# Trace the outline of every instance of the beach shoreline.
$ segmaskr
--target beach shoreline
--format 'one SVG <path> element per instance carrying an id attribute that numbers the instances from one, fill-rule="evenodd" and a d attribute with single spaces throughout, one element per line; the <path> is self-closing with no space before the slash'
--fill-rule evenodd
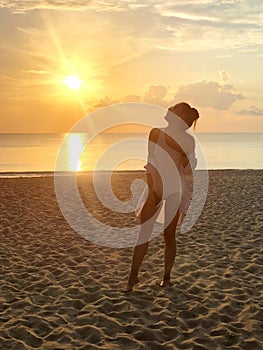
<path id="1" fill-rule="evenodd" d="M 19 178 L 19 177 L 23 178 L 28 177 L 32 178 L 37 177 L 44 177 L 65 176 L 88 176 L 95 173 L 91 170 L 89 171 L 77 171 L 79 172 L 71 171 L 14 171 L 12 172 L 8 171 L 4 171 L 0 172 L 0 178 Z M 219 171 L 230 172 L 256 171 L 263 171 L 263 169 L 249 168 L 245 169 L 229 168 L 221 168 L 216 169 L 199 169 L 195 171 L 200 172 L 207 171 L 210 173 Z M 96 170 L 97 173 L 106 173 L 127 174 L 144 174 L 146 170 L 132 170 L 126 169 L 128 170 Z"/>

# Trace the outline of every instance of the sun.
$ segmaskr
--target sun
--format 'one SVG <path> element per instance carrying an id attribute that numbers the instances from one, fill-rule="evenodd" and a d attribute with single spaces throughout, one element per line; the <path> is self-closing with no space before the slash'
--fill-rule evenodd
<path id="1" fill-rule="evenodd" d="M 69 87 L 70 89 L 75 90 L 79 89 L 82 84 L 82 81 L 78 76 L 74 75 L 69 75 L 64 78 L 63 83 Z"/>

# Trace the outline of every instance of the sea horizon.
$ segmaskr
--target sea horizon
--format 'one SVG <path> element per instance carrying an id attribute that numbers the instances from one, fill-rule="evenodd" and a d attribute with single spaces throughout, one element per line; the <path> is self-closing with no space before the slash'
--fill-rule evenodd
<path id="1" fill-rule="evenodd" d="M 119 157 L 120 148 L 111 148 L 114 144 L 117 145 L 124 140 L 126 149 L 133 159 L 129 159 L 125 162 L 121 162 L 115 169 L 115 171 L 143 171 L 147 156 L 147 145 L 148 133 L 115 133 L 108 132 L 98 136 L 86 147 L 90 140 L 90 135 L 82 133 L 77 134 L 63 133 L 36 133 L 29 132 L 25 133 L 0 133 L 0 176 L 27 174 L 33 174 L 37 175 L 46 174 L 51 174 L 58 170 L 66 173 L 77 169 L 79 174 L 83 174 L 94 170 L 95 164 L 103 152 L 109 152 L 104 162 L 97 167 L 96 170 L 107 171 L 114 169 L 108 161 Z M 228 132 L 212 133 L 195 132 L 194 134 L 203 153 L 206 162 L 206 166 L 198 164 L 197 169 L 206 169 L 210 170 L 225 169 L 263 169 L 262 150 L 263 152 L 263 133 L 246 133 L 242 132 L 232 133 Z M 56 169 L 56 163 L 58 152 L 63 141 L 67 150 L 64 156 L 63 166 Z M 81 157 L 81 161 L 78 163 L 78 157 L 81 153 L 82 149 L 85 149 Z M 125 153 L 121 143 L 121 151 Z M 138 138 L 138 142 L 133 140 Z"/>

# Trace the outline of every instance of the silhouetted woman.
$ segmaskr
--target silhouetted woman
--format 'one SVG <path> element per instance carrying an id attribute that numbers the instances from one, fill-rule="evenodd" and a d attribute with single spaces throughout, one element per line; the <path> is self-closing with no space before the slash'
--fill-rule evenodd
<path id="1" fill-rule="evenodd" d="M 164 230 L 165 252 L 165 262 L 163 280 L 160 286 L 165 286 L 170 284 L 170 277 L 176 254 L 176 227 L 182 221 L 188 206 L 185 188 L 185 179 L 186 175 L 191 174 L 196 165 L 195 148 L 195 142 L 193 137 L 186 131 L 196 122 L 199 117 L 198 111 L 194 108 L 191 108 L 189 104 L 183 102 L 175 105 L 169 108 L 165 118 L 168 123 L 167 127 L 160 129 L 156 128 L 152 129 L 149 135 L 148 146 L 148 162 L 146 166 L 147 181 L 148 187 L 145 198 L 139 202 L 136 213 L 139 217 L 141 228 L 137 243 L 134 249 L 130 274 L 125 292 L 130 292 L 138 281 L 138 273 L 144 257 L 147 251 L 150 238 L 154 224 L 160 212 L 163 204 L 164 206 Z"/>

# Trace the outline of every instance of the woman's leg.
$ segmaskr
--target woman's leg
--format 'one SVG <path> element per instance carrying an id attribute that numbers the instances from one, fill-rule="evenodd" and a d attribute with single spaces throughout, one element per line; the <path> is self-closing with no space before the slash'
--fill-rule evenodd
<path id="1" fill-rule="evenodd" d="M 156 199 L 156 195 L 150 192 L 142 210 L 140 216 L 140 222 L 141 228 L 137 242 L 137 244 L 134 249 L 132 260 L 132 264 L 127 286 L 126 293 L 132 290 L 134 285 L 138 282 L 138 273 L 144 257 L 147 252 L 150 238 L 152 233 L 153 227 L 158 215 L 162 205 L 158 205 L 161 200 Z"/>
<path id="2" fill-rule="evenodd" d="M 167 198 L 165 205 L 165 221 L 164 236 L 165 248 L 164 269 L 164 273 L 162 285 L 168 284 L 170 280 L 171 271 L 174 264 L 175 259 L 176 255 L 176 229 L 179 218 L 179 214 L 180 194 L 173 194 Z"/>
<path id="3" fill-rule="evenodd" d="M 155 204 L 153 199 L 150 195 L 147 199 L 140 215 L 140 220 L 141 230 L 139 234 L 138 240 L 133 253 L 131 270 L 128 281 L 127 287 L 125 291 L 127 292 L 132 291 L 133 287 L 138 281 L 138 273 L 143 260 L 146 254 L 148 249 L 149 241 L 152 231 L 155 222 L 159 212 L 159 208 Z"/>

